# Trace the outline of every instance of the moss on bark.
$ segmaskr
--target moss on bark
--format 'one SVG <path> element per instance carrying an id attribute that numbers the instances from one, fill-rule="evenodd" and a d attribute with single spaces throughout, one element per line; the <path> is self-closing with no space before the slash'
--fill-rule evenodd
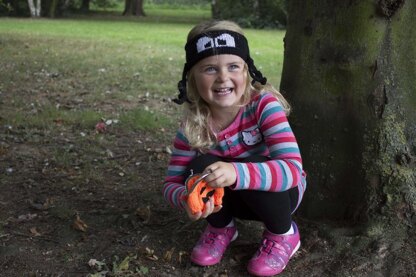
<path id="1" fill-rule="evenodd" d="M 375 276 L 400 276 L 407 268 L 414 272 L 416 249 L 416 234 L 414 226 L 416 222 L 416 33 L 415 25 L 416 1 L 371 1 L 332 1 L 328 0 L 310 1 L 294 0 L 289 2 L 289 15 L 285 43 L 285 52 L 281 86 L 281 90 L 293 105 L 293 112 L 290 119 L 301 149 L 305 168 L 308 174 L 308 188 L 299 212 L 302 216 L 319 222 L 319 233 L 328 238 L 335 255 L 340 259 L 372 268 Z M 334 268 L 334 276 L 354 276 L 353 271 L 347 273 L 338 268 Z M 333 219 L 331 224 L 324 225 L 329 219 Z"/>
<path id="2" fill-rule="evenodd" d="M 416 170 L 414 158 L 416 151 L 415 141 L 416 135 L 416 79 L 414 75 L 416 71 L 416 47 L 413 17 L 416 12 L 416 4 L 408 1 L 399 5 L 391 3 L 394 10 L 389 17 L 380 13 L 380 7 L 385 1 L 299 1 L 290 1 L 288 26 L 285 41 L 285 57 L 281 85 L 281 89 L 293 105 L 292 123 L 301 147 L 305 168 L 309 175 L 309 185 L 301 211 L 306 217 L 345 220 L 351 223 L 377 221 L 379 217 L 388 217 L 390 222 L 403 221 L 411 225 L 415 212 L 415 194 Z"/>

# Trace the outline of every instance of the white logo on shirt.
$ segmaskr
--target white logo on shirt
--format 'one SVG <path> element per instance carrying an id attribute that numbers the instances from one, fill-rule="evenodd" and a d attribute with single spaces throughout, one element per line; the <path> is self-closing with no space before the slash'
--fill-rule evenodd
<path id="1" fill-rule="evenodd" d="M 260 143 L 262 140 L 262 134 L 259 129 L 260 128 L 256 128 L 252 130 L 245 130 L 241 132 L 243 141 L 246 145 L 251 146 Z"/>

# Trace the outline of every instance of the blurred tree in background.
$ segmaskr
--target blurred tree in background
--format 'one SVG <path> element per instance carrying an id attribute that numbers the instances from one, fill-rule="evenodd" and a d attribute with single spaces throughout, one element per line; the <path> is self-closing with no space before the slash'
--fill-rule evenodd
<path id="1" fill-rule="evenodd" d="M 208 9 L 211 5 L 212 18 L 219 19 L 226 19 L 235 21 L 245 28 L 285 28 L 287 20 L 287 0 L 243 0 L 239 1 L 223 0 L 0 0 L 0 16 L 39 16 L 52 18 L 65 16 L 76 13 L 87 13 L 98 8 L 100 10 L 111 9 L 119 11 L 120 14 L 125 15 L 144 16 L 146 7 L 155 6 L 166 8 L 201 8 Z"/>
<path id="2" fill-rule="evenodd" d="M 40 16 L 45 17 L 60 17 L 66 14 L 77 13 L 89 13 L 91 4 L 92 4 L 96 7 L 105 8 L 115 7 L 117 3 L 124 0 L 41 0 L 41 11 Z M 0 16 L 31 16 L 28 0 L 0 0 Z"/>
<path id="3" fill-rule="evenodd" d="M 125 0 L 125 4 L 123 13 L 121 14 L 124 15 L 130 15 L 141 16 L 145 16 L 144 7 L 143 8 L 144 2 L 144 0 Z"/>
<path id="4" fill-rule="evenodd" d="M 287 22 L 287 0 L 243 0 L 239 1 L 225 0 L 212 0 L 212 12 L 213 18 L 220 19 L 227 19 L 235 21 L 244 27 L 255 28 L 283 28 Z"/>

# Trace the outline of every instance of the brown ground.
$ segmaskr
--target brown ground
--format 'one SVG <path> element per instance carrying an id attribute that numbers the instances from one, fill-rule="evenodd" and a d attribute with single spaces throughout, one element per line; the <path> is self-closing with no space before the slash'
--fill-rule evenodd
<path id="1" fill-rule="evenodd" d="M 173 135 L 173 130 L 159 130 L 158 135 L 146 132 L 127 132 L 112 126 L 103 134 L 97 134 L 95 130 L 80 130 L 75 126 L 66 126 L 55 119 L 56 126 L 48 131 L 0 125 L 0 276 L 86 276 L 91 273 L 96 276 L 247 276 L 245 265 L 255 250 L 260 239 L 261 225 L 254 222 L 237 222 L 241 236 L 231 245 L 220 265 L 204 268 L 192 265 L 189 261 L 189 252 L 204 226 L 203 222 L 189 222 L 183 213 L 169 207 L 162 198 L 161 187 L 169 155 L 166 150 Z M 401 257 L 378 245 L 352 253 L 345 249 L 335 249 L 336 239 L 325 231 L 327 226 L 296 217 L 302 237 L 302 246 L 281 276 L 411 276 L 415 271 L 414 259 Z M 357 237 L 350 234 L 342 234 L 346 244 L 354 242 Z M 174 104 L 163 102 L 165 109 Z M 4 108 L 8 100 L 3 100 Z M 84 131 L 85 137 L 79 135 Z"/>

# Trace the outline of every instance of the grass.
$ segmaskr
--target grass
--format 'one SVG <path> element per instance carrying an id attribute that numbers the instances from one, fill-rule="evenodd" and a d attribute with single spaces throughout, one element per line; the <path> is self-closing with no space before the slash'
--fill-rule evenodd
<path id="1" fill-rule="evenodd" d="M 184 58 L 183 46 L 187 33 L 194 24 L 209 17 L 209 11 L 202 9 L 189 10 L 147 7 L 148 16 L 144 18 L 118 17 L 103 14 L 61 19 L 28 19 L 0 18 L 0 96 L 2 100 L 0 114 L 0 124 L 41 128 L 51 127 L 51 120 L 59 120 L 69 126 L 77 125 L 83 128 L 91 128 L 100 117 L 121 119 L 120 128 L 153 129 L 170 125 L 173 117 L 164 115 L 156 106 L 146 111 L 139 101 L 146 94 L 151 96 L 155 102 L 176 96 L 176 83 L 180 79 Z M 279 85 L 283 56 L 283 40 L 284 32 L 277 30 L 249 30 L 245 31 L 250 43 L 252 56 L 256 65 L 275 87 Z"/>
<path id="2" fill-rule="evenodd" d="M 32 183 L 47 195 L 48 186 L 56 182 L 59 186 L 81 192 L 81 197 L 97 198 L 104 191 L 112 191 L 126 184 L 132 189 L 154 186 L 143 173 L 151 176 L 162 171 L 151 161 L 168 158 L 168 146 L 179 121 L 180 107 L 168 100 L 177 96 L 176 84 L 181 77 L 184 60 L 184 44 L 187 33 L 194 24 L 209 17 L 209 11 L 201 9 L 174 9 L 153 7 L 145 10 L 149 16 L 142 18 L 116 16 L 113 12 L 59 19 L 0 18 L 0 170 L 0 187 L 16 185 L 30 188 Z M 246 30 L 257 67 L 278 87 L 282 63 L 283 31 Z M 53 217 L 65 220 L 71 219 L 75 208 L 63 201 L 48 211 Z M 103 119 L 114 121 L 102 135 L 95 130 L 95 125 Z M 142 267 L 139 272 L 146 274 L 146 268 Z M 0 236 L 4 232 L 0 221 Z M 148 193 L 147 188 L 139 193 Z M 65 234 L 60 236 L 72 236 L 72 233 Z M 68 256 L 68 260 L 76 259 Z"/>

